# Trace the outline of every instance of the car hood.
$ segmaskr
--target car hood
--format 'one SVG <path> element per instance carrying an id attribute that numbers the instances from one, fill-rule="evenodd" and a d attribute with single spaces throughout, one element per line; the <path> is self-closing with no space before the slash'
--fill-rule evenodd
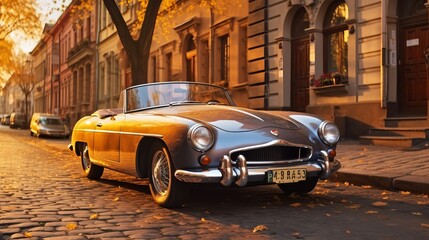
<path id="1" fill-rule="evenodd" d="M 197 122 L 203 122 L 220 129 L 230 132 L 237 132 L 250 131 L 268 127 L 272 127 L 286 129 L 300 129 L 292 120 L 266 112 L 236 107 L 217 105 L 216 106 L 210 105 L 186 105 L 184 106 L 174 106 L 167 108 L 153 110 L 155 114 L 172 115 L 193 120 Z"/>

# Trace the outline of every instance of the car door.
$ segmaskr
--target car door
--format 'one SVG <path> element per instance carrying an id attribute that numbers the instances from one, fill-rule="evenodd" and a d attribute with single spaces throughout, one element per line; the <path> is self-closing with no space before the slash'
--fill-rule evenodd
<path id="1" fill-rule="evenodd" d="M 96 126 L 96 130 L 94 136 L 94 158 L 98 161 L 109 161 L 120 162 L 120 136 L 121 130 L 125 117 L 122 113 L 118 115 L 104 118 L 99 120 Z"/>

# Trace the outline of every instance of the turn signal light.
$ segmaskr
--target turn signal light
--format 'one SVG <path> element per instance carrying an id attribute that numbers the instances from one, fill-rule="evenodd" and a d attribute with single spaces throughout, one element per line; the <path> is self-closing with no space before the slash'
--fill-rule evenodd
<path id="1" fill-rule="evenodd" d="M 199 162 L 200 164 L 204 166 L 206 166 L 210 164 L 211 160 L 209 156 L 207 155 L 202 155 L 201 157 L 200 155 Z"/>
<path id="2" fill-rule="evenodd" d="M 329 148 L 328 153 L 329 158 L 334 158 L 336 155 L 336 150 L 332 149 L 330 149 Z"/>

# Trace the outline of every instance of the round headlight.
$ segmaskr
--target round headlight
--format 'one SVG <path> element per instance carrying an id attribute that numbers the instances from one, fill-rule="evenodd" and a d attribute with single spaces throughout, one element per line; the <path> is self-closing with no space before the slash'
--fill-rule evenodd
<path id="1" fill-rule="evenodd" d="M 338 128 L 334 123 L 326 121 L 324 121 L 319 127 L 318 133 L 319 131 L 319 136 L 325 144 L 332 145 L 333 145 L 338 142 L 338 141 L 340 137 L 340 133 Z"/>
<path id="2" fill-rule="evenodd" d="M 213 134 L 211 130 L 205 126 L 198 124 L 190 128 L 188 132 L 188 138 L 190 142 L 195 149 L 199 151 L 205 151 L 209 149 L 213 144 L 214 140 L 214 138 Z"/>

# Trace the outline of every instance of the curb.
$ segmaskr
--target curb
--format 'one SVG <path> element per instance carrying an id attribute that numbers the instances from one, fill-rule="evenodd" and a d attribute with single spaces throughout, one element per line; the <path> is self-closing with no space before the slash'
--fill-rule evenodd
<path id="1" fill-rule="evenodd" d="M 425 194 L 429 194 L 429 177 L 425 176 L 416 176 L 406 175 L 399 173 L 389 172 L 389 173 L 377 171 L 372 171 L 352 169 L 343 169 L 333 175 L 330 180 L 338 182 L 348 182 L 355 185 L 368 185 L 387 190 L 394 191 L 409 191 L 414 193 Z"/>

